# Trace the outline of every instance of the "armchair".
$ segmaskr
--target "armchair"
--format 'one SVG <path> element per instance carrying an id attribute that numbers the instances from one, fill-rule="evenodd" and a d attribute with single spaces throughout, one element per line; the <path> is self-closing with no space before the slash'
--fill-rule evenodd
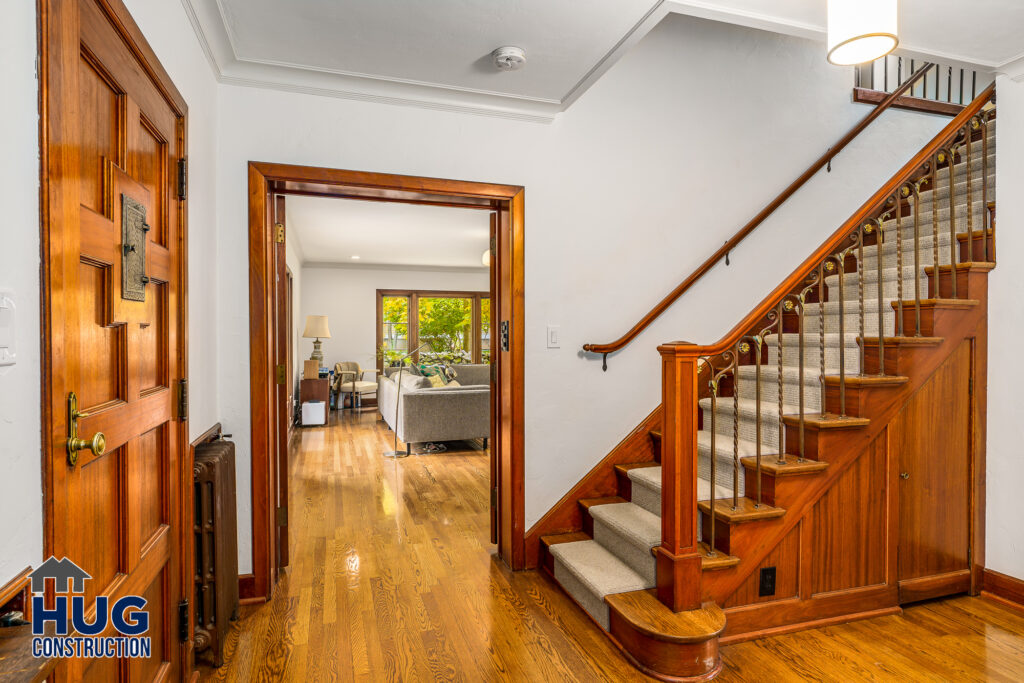
<path id="1" fill-rule="evenodd" d="M 364 377 L 368 374 L 373 375 L 377 373 L 375 369 L 363 370 L 357 362 L 337 362 L 335 366 L 335 376 L 333 390 L 338 397 L 338 407 L 343 407 L 341 395 L 346 393 L 350 394 L 352 408 L 357 407 L 357 403 L 361 403 L 362 394 L 377 394 L 377 381 L 367 381 Z"/>

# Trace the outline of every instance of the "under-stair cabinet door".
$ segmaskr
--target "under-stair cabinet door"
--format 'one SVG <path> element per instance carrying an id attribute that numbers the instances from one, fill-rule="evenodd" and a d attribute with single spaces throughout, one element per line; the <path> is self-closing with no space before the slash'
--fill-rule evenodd
<path id="1" fill-rule="evenodd" d="M 898 464 L 899 526 L 898 572 L 900 601 L 908 602 L 966 591 L 970 588 L 969 549 L 970 536 L 971 406 L 972 340 L 965 340 L 913 397 L 893 423 L 892 443 Z"/>
<path id="2" fill-rule="evenodd" d="M 183 525 L 183 501 L 191 482 L 181 380 L 185 377 L 184 272 L 185 201 L 179 198 L 179 162 L 185 155 L 185 105 L 119 0 L 47 0 L 44 4 L 45 77 L 44 248 L 48 254 L 45 296 L 48 335 L 44 338 L 48 442 L 46 470 L 46 550 L 59 558 L 66 556 L 92 577 L 84 582 L 86 606 L 98 595 L 107 595 L 111 606 L 122 596 L 141 596 L 145 601 L 151 657 L 63 660 L 56 681 L 176 681 L 187 667 L 179 617 L 186 536 L 192 525 Z M 118 635 L 110 620 L 103 636 Z"/>

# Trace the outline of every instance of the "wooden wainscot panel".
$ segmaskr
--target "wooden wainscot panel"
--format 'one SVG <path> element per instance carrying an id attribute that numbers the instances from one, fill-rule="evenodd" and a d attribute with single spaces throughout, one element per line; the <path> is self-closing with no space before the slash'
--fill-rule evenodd
<path id="1" fill-rule="evenodd" d="M 751 574 L 735 593 L 724 603 L 726 608 L 760 603 L 775 602 L 796 597 L 799 591 L 799 580 L 801 560 L 801 529 L 805 521 L 792 529 L 782 541 Z M 775 593 L 769 596 L 759 596 L 759 587 L 761 568 L 776 568 Z"/>
<path id="2" fill-rule="evenodd" d="M 811 524 L 812 528 L 811 594 L 816 594 L 885 583 L 887 542 L 886 527 L 887 510 L 886 487 L 886 439 L 876 439 L 872 444 L 815 506 Z"/>

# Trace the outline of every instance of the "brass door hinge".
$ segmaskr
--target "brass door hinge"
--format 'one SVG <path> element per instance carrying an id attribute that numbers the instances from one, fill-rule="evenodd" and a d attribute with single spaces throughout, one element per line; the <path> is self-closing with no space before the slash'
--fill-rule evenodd
<path id="1" fill-rule="evenodd" d="M 285 229 L 283 224 L 277 223 L 275 226 L 275 239 L 276 243 L 281 244 L 285 243 Z"/>
<path id="2" fill-rule="evenodd" d="M 187 159 L 183 157 L 178 160 L 177 194 L 180 201 L 186 200 L 187 196 Z"/>
<path id="3" fill-rule="evenodd" d="M 284 364 L 278 364 L 276 367 L 276 383 L 280 385 L 285 384 L 286 380 L 286 368 Z"/>
<path id="4" fill-rule="evenodd" d="M 186 421 L 188 418 L 188 380 L 185 378 L 181 378 L 178 383 L 178 417 L 179 421 Z"/>
<path id="5" fill-rule="evenodd" d="M 277 526 L 286 526 L 288 523 L 288 511 L 287 507 L 281 506 L 276 508 L 276 522 Z"/>

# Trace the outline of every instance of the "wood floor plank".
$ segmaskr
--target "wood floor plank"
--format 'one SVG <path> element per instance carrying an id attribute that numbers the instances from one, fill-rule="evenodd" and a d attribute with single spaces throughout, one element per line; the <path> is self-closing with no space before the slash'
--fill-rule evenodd
<path id="1" fill-rule="evenodd" d="M 202 681 L 584 681 L 652 681 L 628 663 L 600 628 L 545 573 L 513 573 L 496 557 L 489 541 L 489 468 L 487 452 L 471 441 L 461 449 L 394 460 L 380 456 L 392 447 L 390 433 L 373 412 L 332 414 L 329 427 L 298 430 L 290 455 L 290 566 L 268 604 L 246 607 L 226 638 L 223 668 L 200 667 Z M 719 682 L 866 681 L 1024 681 L 1024 613 L 986 599 L 961 597 L 911 606 L 901 614 L 750 641 L 722 648 L 724 667 Z"/>

